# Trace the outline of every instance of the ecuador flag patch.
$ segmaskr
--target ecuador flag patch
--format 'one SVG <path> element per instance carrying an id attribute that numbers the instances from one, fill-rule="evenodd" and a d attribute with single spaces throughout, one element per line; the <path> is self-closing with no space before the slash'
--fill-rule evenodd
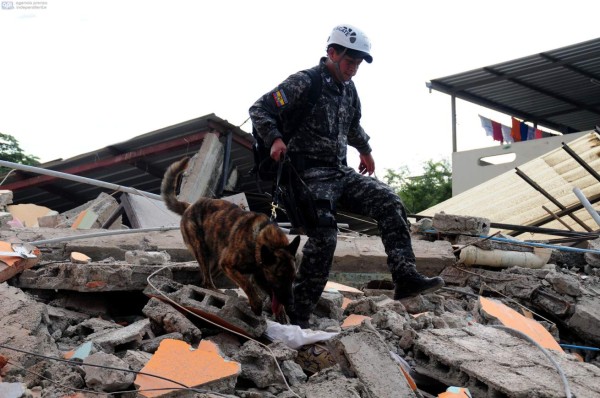
<path id="1" fill-rule="evenodd" d="M 280 89 L 272 93 L 273 98 L 275 102 L 275 104 L 278 108 L 283 106 L 287 104 L 288 102 L 287 98 L 283 90 Z"/>

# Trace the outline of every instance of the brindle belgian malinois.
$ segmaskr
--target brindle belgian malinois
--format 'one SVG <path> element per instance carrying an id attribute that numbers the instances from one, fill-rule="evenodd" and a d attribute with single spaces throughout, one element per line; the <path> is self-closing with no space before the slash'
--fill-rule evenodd
<path id="1" fill-rule="evenodd" d="M 298 235 L 290 244 L 285 233 L 264 214 L 242 210 L 239 206 L 225 200 L 206 198 L 201 198 L 193 204 L 179 201 L 176 196 L 176 189 L 179 176 L 186 168 L 190 158 L 185 157 L 169 167 L 164 176 L 161 187 L 161 193 L 167 208 L 181 216 L 181 231 L 185 244 L 199 264 L 203 281 L 201 287 L 216 290 L 211 274 L 220 270 L 246 293 L 253 312 L 259 316 L 262 312 L 262 301 L 259 288 L 271 296 L 273 314 L 280 316 L 284 306 L 293 303 L 292 284 L 296 275 L 295 256 L 301 239 Z"/>

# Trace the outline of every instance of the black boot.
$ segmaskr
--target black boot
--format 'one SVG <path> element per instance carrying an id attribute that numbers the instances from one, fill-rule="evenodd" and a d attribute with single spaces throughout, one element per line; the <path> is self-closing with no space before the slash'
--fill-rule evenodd
<path id="1" fill-rule="evenodd" d="M 444 286 L 444 280 L 440 277 L 429 278 L 420 274 L 415 270 L 408 275 L 407 275 L 396 278 L 395 285 L 394 300 L 398 300 L 409 297 L 413 297 L 422 294 L 434 292 Z"/>
<path id="2" fill-rule="evenodd" d="M 290 324 L 299 326 L 302 329 L 309 329 L 310 327 L 309 320 L 307 319 L 302 319 L 298 318 L 292 314 L 290 316 L 289 314 Z"/>

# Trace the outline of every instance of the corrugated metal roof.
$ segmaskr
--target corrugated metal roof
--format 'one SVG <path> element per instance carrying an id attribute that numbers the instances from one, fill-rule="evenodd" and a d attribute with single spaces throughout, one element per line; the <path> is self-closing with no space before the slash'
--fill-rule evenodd
<path id="1" fill-rule="evenodd" d="M 232 163 L 236 166 L 241 174 L 247 174 L 253 164 L 251 148 L 253 140 L 251 135 L 213 114 L 204 116 L 135 137 L 129 140 L 121 142 L 64 160 L 59 160 L 41 164 L 41 168 L 48 169 L 133 188 L 152 193 L 159 194 L 161 180 L 166 168 L 173 162 L 185 156 L 193 156 L 200 148 L 204 135 L 210 132 L 216 132 L 224 135 L 230 130 L 233 136 L 231 152 Z M 61 212 L 71 209 L 94 199 L 105 189 L 75 181 L 32 174 L 17 170 L 6 180 L 2 188 L 13 190 L 13 203 L 32 203 Z M 254 183 L 251 179 L 243 179 L 240 183 L 240 189 L 255 188 Z"/>
<path id="2" fill-rule="evenodd" d="M 428 83 L 428 87 L 503 113 L 564 133 L 569 133 L 592 130 L 600 123 L 600 38 L 510 61 L 432 80 Z"/>
<path id="3" fill-rule="evenodd" d="M 475 187 L 468 190 L 418 214 L 424 216 L 432 216 L 441 212 L 452 215 L 473 216 L 487 218 L 493 223 L 540 227 L 567 231 L 565 224 L 574 231 L 583 232 L 597 231 L 599 227 L 573 192 L 574 187 L 579 188 L 592 205 L 600 201 L 600 134 L 591 132 L 563 146 Z M 537 235 L 527 235 L 527 239 L 545 239 L 549 237 Z M 515 231 L 501 230 L 507 234 Z"/>

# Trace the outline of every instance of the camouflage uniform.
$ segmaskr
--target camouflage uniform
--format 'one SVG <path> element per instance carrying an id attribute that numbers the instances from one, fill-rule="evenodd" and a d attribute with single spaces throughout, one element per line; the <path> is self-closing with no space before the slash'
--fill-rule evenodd
<path id="1" fill-rule="evenodd" d="M 346 165 L 347 144 L 364 154 L 370 153 L 369 137 L 360 126 L 361 108 L 354 82 L 336 83 L 325 65 L 326 58 L 322 58 L 320 64 L 316 67 L 322 79 L 322 91 L 315 106 L 308 111 L 287 143 L 287 152 L 305 184 L 296 184 L 295 193 L 298 203 L 307 203 L 312 198 L 318 216 L 316 225 L 309 225 L 306 230 L 308 240 L 303 249 L 303 256 L 294 287 L 295 307 L 287 310 L 293 321 L 307 321 L 327 282 L 337 241 L 337 227 L 335 223 L 335 206 L 338 202 L 349 211 L 371 217 L 377 221 L 388 258 L 387 262 L 394 281 L 404 276 L 416 273 L 407 217 L 401 200 L 385 183 L 361 174 Z M 276 88 L 259 99 L 250 109 L 250 115 L 254 126 L 269 148 L 276 138 L 282 138 L 282 133 L 277 127 L 275 116 L 283 117 L 299 111 L 306 103 L 311 80 L 307 74 L 299 72 L 290 76 Z"/>

